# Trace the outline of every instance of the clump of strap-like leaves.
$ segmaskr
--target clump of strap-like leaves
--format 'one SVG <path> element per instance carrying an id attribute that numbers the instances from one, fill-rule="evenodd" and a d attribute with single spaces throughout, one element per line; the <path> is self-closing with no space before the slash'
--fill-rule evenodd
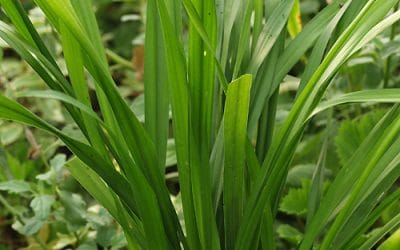
<path id="1" fill-rule="evenodd" d="M 324 8 L 292 39 L 288 40 L 286 25 L 291 18 L 295 0 L 169 0 L 147 0 L 145 55 L 145 124 L 141 124 L 118 91 L 109 71 L 90 0 L 35 0 L 60 37 L 70 82 L 67 80 L 17 0 L 0 0 L 1 6 L 14 26 L 0 22 L 0 37 L 19 53 L 48 85 L 51 90 L 30 92 L 25 96 L 60 99 L 85 137 L 85 141 L 72 138 L 6 96 L 0 96 L 0 117 L 24 123 L 47 131 L 59 137 L 77 157 L 69 163 L 70 172 L 111 214 L 122 225 L 131 249 L 275 249 L 274 224 L 280 199 L 291 160 L 308 122 L 313 115 L 336 105 L 351 102 L 400 102 L 400 91 L 392 89 L 361 91 L 323 101 L 324 95 L 338 70 L 353 54 L 400 18 L 400 11 L 392 11 L 398 0 L 338 0 Z M 399 176 L 400 126 L 400 107 L 396 104 L 379 121 L 337 175 L 322 197 L 323 170 L 320 164 L 315 170 L 310 190 L 306 229 L 299 248 L 310 249 L 315 246 L 325 249 L 369 248 L 400 223 L 400 214 L 374 232 L 362 246 L 356 245 L 387 206 L 399 198 L 399 191 L 384 196 Z M 278 130 L 274 129 L 280 84 L 292 68 L 312 48 L 312 52 L 301 78 L 297 96 L 290 113 Z M 164 181 L 165 159 L 169 126 L 169 106 L 171 110 L 185 228 L 181 226 Z M 93 111 L 88 94 L 87 74 L 92 76 L 100 106 L 100 114 Z M 189 19 L 188 44 L 184 44 L 182 16 L 185 11 Z"/>

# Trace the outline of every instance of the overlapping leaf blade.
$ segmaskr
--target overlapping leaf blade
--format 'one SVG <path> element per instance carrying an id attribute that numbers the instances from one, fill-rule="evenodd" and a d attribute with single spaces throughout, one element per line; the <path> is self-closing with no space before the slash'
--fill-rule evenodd
<path id="1" fill-rule="evenodd" d="M 233 249 L 235 242 L 231 239 L 236 239 L 239 227 L 242 219 L 245 193 L 245 166 L 247 138 L 247 122 L 250 94 L 251 83 L 252 79 L 250 75 L 245 75 L 229 84 L 225 106 L 224 127 L 225 160 L 224 167 L 224 192 L 223 196 L 224 206 L 225 238 L 225 245 L 226 249 Z"/>

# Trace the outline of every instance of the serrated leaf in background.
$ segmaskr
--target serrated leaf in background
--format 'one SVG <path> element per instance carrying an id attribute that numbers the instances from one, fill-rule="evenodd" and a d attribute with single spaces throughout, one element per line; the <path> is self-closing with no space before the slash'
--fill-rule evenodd
<path id="1" fill-rule="evenodd" d="M 335 141 L 337 153 L 340 159 L 341 164 L 344 165 L 350 158 L 359 147 L 364 139 L 365 139 L 372 129 L 377 123 L 384 113 L 381 109 L 377 111 L 374 111 L 364 116 L 357 121 L 351 121 L 351 120 L 343 122 L 340 127 L 337 135 Z"/>

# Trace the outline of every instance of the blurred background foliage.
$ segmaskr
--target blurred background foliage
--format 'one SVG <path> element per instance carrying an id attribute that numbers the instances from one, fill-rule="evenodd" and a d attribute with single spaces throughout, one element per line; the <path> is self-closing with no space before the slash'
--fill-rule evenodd
<path id="1" fill-rule="evenodd" d="M 125 248 L 126 244 L 122 231 L 103 208 L 98 205 L 79 185 L 71 176 L 64 164 L 71 155 L 59 140 L 41 131 L 13 123 L 0 121 L 0 249 L 116 249 Z M 328 179 L 336 174 L 346 160 L 357 148 L 386 109 L 386 105 L 366 104 L 356 104 L 336 108 L 318 116 L 311 122 L 297 151 L 287 180 L 288 188 L 280 206 L 276 236 L 279 240 L 278 249 L 295 249 L 296 245 L 301 241 L 308 199 L 308 190 L 313 171 L 321 157 L 325 157 L 325 173 Z M 143 74 L 143 55 L 144 29 L 146 0 L 126 0 L 122 1 L 102 0 L 93 0 L 113 76 L 119 89 L 141 121 L 144 121 Z M 335 83 L 328 93 L 329 97 L 355 90 L 374 88 L 400 87 L 400 36 L 396 24 L 361 50 L 347 62 L 335 79 Z M 17 99 L 30 109 L 66 132 L 79 136 L 74 124 L 58 101 L 45 99 L 20 98 L 19 94 L 25 90 L 44 89 L 45 85 L 26 63 L 22 60 L 0 40 L 0 89 L 6 96 Z M 293 68 L 290 74 L 281 85 L 277 121 L 282 121 L 290 111 L 299 83 L 299 72 L 303 71 L 309 55 L 305 55 L 302 61 Z M 23 2 L 34 24 L 61 65 L 65 68 L 59 39 L 55 34 L 39 9 L 29 0 Z M 293 22 L 287 26 L 291 37 L 295 36 L 308 21 L 330 2 L 326 0 L 300 0 Z M 179 188 L 177 181 L 174 141 L 170 139 L 168 143 L 166 178 L 175 205 L 180 208 Z M 400 210 L 400 201 L 394 206 L 388 209 L 381 218 L 384 223 Z M 4 13 L 0 13 L 1 20 L 8 20 Z M 389 237 L 387 245 L 394 241 Z M 92 101 L 96 103 L 94 94 Z"/>

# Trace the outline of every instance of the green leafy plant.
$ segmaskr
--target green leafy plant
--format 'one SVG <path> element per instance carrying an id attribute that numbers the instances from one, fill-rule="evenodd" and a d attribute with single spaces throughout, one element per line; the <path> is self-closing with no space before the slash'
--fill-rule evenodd
<path id="1" fill-rule="evenodd" d="M 76 156 L 67 164 L 74 177 L 104 206 L 123 228 L 130 248 L 159 249 L 276 249 L 275 224 L 290 164 L 307 126 L 314 115 L 341 104 L 359 102 L 375 102 L 396 103 L 400 101 L 400 91 L 396 89 L 379 89 L 354 92 L 324 100 L 325 95 L 342 65 L 374 38 L 400 19 L 400 11 L 392 11 L 398 0 L 338 0 L 323 9 L 301 29 L 294 21 L 298 15 L 298 0 L 257 0 L 253 1 L 191 0 L 173 1 L 151 0 L 147 2 L 145 50 L 145 121 L 143 125 L 120 94 L 109 71 L 104 50 L 90 1 L 34 0 L 59 34 L 69 77 L 68 81 L 17 0 L 0 0 L 1 5 L 14 26 L 0 22 L 0 37 L 19 53 L 52 90 L 26 92 L 20 96 L 61 100 L 84 136 L 83 139 L 71 137 L 9 98 L 0 95 L 0 117 L 40 128 L 59 137 Z M 400 219 L 398 214 L 380 228 L 365 236 L 371 226 L 389 206 L 399 199 L 400 191 L 391 192 L 391 188 L 399 176 L 400 126 L 400 106 L 394 105 L 373 127 L 340 170 L 324 193 L 324 156 L 328 147 L 322 147 L 308 190 L 307 209 L 304 232 L 299 232 L 292 227 L 280 227 L 279 234 L 303 250 L 315 247 L 327 249 L 371 248 L 389 232 L 398 227 Z M 168 135 L 171 131 L 174 139 L 184 220 L 183 228 L 164 181 Z M 280 85 L 291 70 L 306 55 L 307 64 L 300 77 L 297 95 L 288 115 L 276 126 Z M 93 79 L 100 108 L 98 113 L 93 111 L 88 92 L 88 79 Z M 183 35 L 183 7 L 188 17 L 188 42 Z M 168 127 L 170 105 L 172 113 L 172 129 Z M 294 38 L 288 38 L 286 26 L 290 19 L 290 35 Z"/>
<path id="2" fill-rule="evenodd" d="M 120 249 L 127 245 L 120 228 L 116 226 L 113 219 L 105 209 L 96 204 L 91 206 L 87 206 L 87 202 L 72 188 L 77 185 L 67 179 L 71 179 L 63 165 L 66 163 L 66 155 L 59 154 L 50 160 L 48 171 L 35 177 L 36 181 L 27 181 L 14 179 L 0 182 L 0 203 L 4 209 L 2 216 L 11 215 L 13 220 L 12 228 L 25 238 L 29 249 L 33 248 L 52 249 L 60 249 L 70 246 L 77 248 L 91 247 L 94 248 L 98 245 L 104 247 L 113 247 L 113 249 Z"/>

